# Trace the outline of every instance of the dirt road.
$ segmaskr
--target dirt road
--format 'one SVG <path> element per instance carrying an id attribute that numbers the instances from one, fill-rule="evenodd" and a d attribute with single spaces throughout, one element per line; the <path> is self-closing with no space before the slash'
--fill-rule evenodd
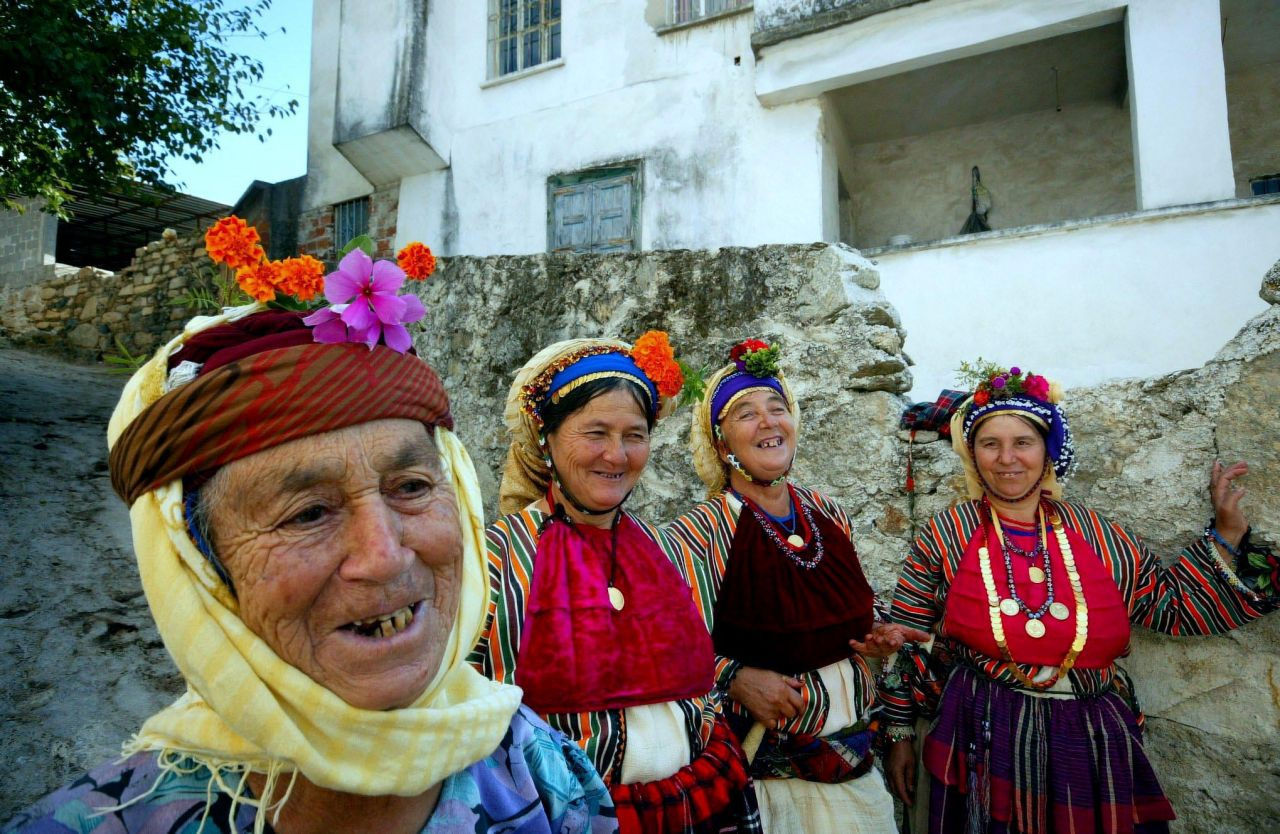
<path id="1" fill-rule="evenodd" d="M 135 570 L 126 508 L 111 490 L 107 474 L 106 425 L 124 380 L 99 368 L 64 363 L 46 356 L 0 348 L 0 670 L 0 758 L 8 764 L 0 785 L 0 823 L 33 800 L 98 763 L 118 754 L 121 742 L 181 690 L 181 680 L 154 630 Z"/>

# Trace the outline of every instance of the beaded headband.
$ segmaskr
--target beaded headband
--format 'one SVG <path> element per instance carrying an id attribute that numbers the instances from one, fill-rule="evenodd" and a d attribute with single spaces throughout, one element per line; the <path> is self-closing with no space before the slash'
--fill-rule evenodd
<path id="1" fill-rule="evenodd" d="M 596 345 L 565 355 L 549 365 L 521 389 L 519 396 L 521 409 L 541 427 L 541 412 L 548 402 L 556 402 L 580 386 L 594 380 L 609 378 L 625 379 L 639 385 L 646 395 L 646 409 L 652 418 L 662 417 L 663 399 L 677 396 L 686 381 L 664 331 L 649 331 L 642 335 L 631 349 L 608 345 Z"/>
<path id="2" fill-rule="evenodd" d="M 748 339 L 734 347 L 729 354 L 738 370 L 723 378 L 718 384 L 711 397 L 710 419 L 713 433 L 728 411 L 743 396 L 756 390 L 769 390 L 775 392 L 786 401 L 787 397 L 777 376 L 780 371 L 778 366 L 779 348 L 757 339 Z"/>
<path id="3" fill-rule="evenodd" d="M 979 360 L 975 365 L 963 364 L 960 371 L 971 383 L 976 382 L 974 394 L 965 406 L 962 428 L 964 442 L 972 453 L 977 427 L 989 418 L 1002 414 L 1012 414 L 1027 419 L 1039 429 L 1045 438 L 1046 451 L 1053 464 L 1054 473 L 1060 481 L 1068 478 L 1076 468 L 1075 446 L 1065 412 L 1057 402 L 1060 396 L 1057 386 L 1042 376 L 1024 372 L 1016 366 L 1007 369 Z"/>

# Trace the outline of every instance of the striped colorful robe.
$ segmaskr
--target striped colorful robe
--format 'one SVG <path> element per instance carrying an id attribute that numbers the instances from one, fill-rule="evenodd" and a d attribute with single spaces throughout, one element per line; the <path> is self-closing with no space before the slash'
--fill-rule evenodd
<path id="1" fill-rule="evenodd" d="M 710 630 L 714 629 L 714 609 L 731 550 L 739 512 L 733 509 L 727 492 L 696 506 L 663 528 L 681 539 L 687 546 L 688 562 L 680 568 L 689 578 L 695 594 L 695 600 Z M 800 676 L 804 709 L 784 727 L 784 731 L 797 734 L 818 735 L 822 733 L 830 707 L 830 695 L 814 669 Z M 872 675 L 861 657 L 855 656 L 848 661 L 853 667 L 855 686 L 853 698 L 857 716 L 866 717 L 876 693 Z M 852 541 L 852 524 L 841 507 L 817 491 L 795 486 L 796 494 L 810 508 L 834 520 Z M 741 664 L 731 658 L 718 655 L 716 659 L 716 678 L 718 687 L 725 692 Z M 733 701 L 726 699 L 727 709 L 741 715 L 747 715 L 745 708 Z"/>
<path id="2" fill-rule="evenodd" d="M 513 684 L 537 546 L 539 528 L 548 517 L 546 513 L 528 508 L 496 520 L 487 530 L 488 563 L 490 579 L 490 604 L 482 636 L 468 659 L 482 674 L 496 681 Z M 625 712 L 619 709 L 583 713 L 554 713 L 542 715 L 547 723 L 573 740 L 585 751 L 607 784 L 612 784 L 625 752 Z M 706 696 L 677 702 L 684 719 L 692 756 L 696 757 L 705 748 L 720 710 L 719 698 L 714 690 Z M 655 527 L 631 516 L 640 528 L 681 571 L 688 582 L 686 568 L 691 562 L 679 541 Z"/>
<path id="3" fill-rule="evenodd" d="M 1214 548 L 1202 538 L 1183 550 L 1177 562 L 1165 567 L 1141 540 L 1123 527 L 1074 502 L 1051 502 L 1060 512 L 1064 525 L 1078 532 L 1104 561 L 1123 597 L 1132 623 L 1169 635 L 1204 635 L 1228 632 L 1274 609 L 1276 602 L 1245 590 L 1248 576 L 1222 575 Z M 981 527 L 980 501 L 968 501 L 934 516 L 909 550 L 891 608 L 891 620 L 932 632 L 942 620 L 948 592 L 970 540 Z M 914 670 L 901 653 L 894 674 L 885 675 L 880 691 L 887 726 L 913 727 L 915 711 L 909 681 Z M 956 641 L 938 638 L 946 643 L 944 649 L 959 661 L 971 665 L 998 682 L 1017 687 L 1018 682 L 1006 661 L 984 655 Z M 1076 693 L 1098 693 L 1128 686 L 1115 663 L 1104 669 L 1072 669 L 1069 674 Z M 1025 674 L 1034 675 L 1039 667 L 1019 665 Z"/>

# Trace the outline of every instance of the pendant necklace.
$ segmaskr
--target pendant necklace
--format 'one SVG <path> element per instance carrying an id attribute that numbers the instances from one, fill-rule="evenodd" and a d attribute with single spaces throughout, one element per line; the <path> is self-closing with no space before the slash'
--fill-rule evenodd
<path id="1" fill-rule="evenodd" d="M 821 533 L 813 519 L 812 512 L 807 504 L 799 499 L 789 482 L 787 486 L 792 510 L 792 526 L 784 527 L 759 507 L 750 499 L 735 490 L 730 490 L 754 516 L 777 549 L 798 566 L 804 569 L 815 569 L 825 556 L 825 545 Z M 802 553 L 811 548 L 810 558 L 805 558 Z M 779 532 L 779 527 L 788 534 L 785 540 Z"/>
<path id="2" fill-rule="evenodd" d="M 607 592 L 610 603 L 615 611 L 621 611 L 625 605 L 625 595 L 615 584 L 617 561 L 617 548 L 618 526 L 623 512 L 619 509 L 611 526 L 611 558 L 609 582 Z"/>

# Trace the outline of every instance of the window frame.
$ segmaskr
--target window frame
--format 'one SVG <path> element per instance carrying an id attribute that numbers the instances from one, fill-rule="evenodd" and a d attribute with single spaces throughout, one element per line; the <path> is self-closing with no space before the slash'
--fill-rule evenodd
<path id="1" fill-rule="evenodd" d="M 585 251 L 567 247 L 556 247 L 556 197 L 559 192 L 585 185 L 605 184 L 609 181 L 631 178 L 630 211 L 630 249 L 617 251 L 641 251 L 643 172 L 642 160 L 631 160 L 550 176 L 547 180 L 547 252 L 554 254 L 576 254 L 600 252 L 597 247 L 605 246 L 605 242 L 589 240 Z M 597 219 L 593 214 L 588 221 L 593 225 Z"/>
<path id="2" fill-rule="evenodd" d="M 666 26 L 682 26 L 733 14 L 753 7 L 753 0 L 664 0 Z M 707 4 L 721 4 L 720 7 L 707 11 Z"/>
<path id="3" fill-rule="evenodd" d="M 563 0 L 488 0 L 487 62 L 487 79 L 494 80 L 509 78 L 563 60 L 562 28 L 563 24 Z"/>
<path id="4" fill-rule="evenodd" d="M 369 234 L 370 214 L 370 200 L 368 196 L 364 196 L 333 204 L 333 226 L 334 248 L 340 250 L 356 237 Z M 344 223 L 344 214 L 355 211 L 359 206 L 362 217 L 362 228 L 353 235 L 348 235 L 343 239 L 342 231 Z"/>

